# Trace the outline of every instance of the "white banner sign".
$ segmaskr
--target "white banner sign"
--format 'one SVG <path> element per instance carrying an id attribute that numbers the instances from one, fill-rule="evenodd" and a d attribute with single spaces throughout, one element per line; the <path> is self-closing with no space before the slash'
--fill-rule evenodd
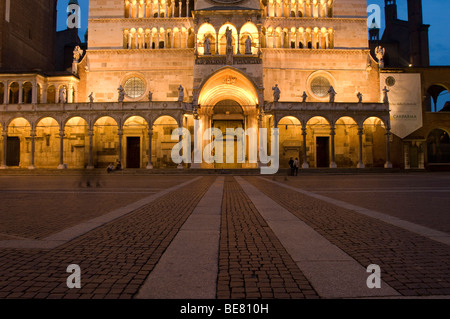
<path id="1" fill-rule="evenodd" d="M 390 107 L 391 132 L 401 138 L 405 138 L 406 137 L 423 126 L 422 113 L 421 84 L 420 74 L 412 73 L 411 74 L 405 73 L 400 74 L 396 73 L 382 73 L 380 76 L 380 81 L 381 91 L 386 86 L 390 92 L 388 92 Z"/>

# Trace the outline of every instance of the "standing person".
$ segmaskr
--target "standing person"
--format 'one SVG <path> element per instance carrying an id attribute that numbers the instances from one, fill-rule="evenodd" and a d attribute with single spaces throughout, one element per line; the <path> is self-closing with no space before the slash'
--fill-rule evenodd
<path id="1" fill-rule="evenodd" d="M 292 176 L 293 176 L 294 172 L 294 161 L 292 157 L 290 157 L 290 159 L 288 163 L 289 165 L 290 170 L 289 171 L 289 175 Z"/>
<path id="2" fill-rule="evenodd" d="M 297 157 L 294 161 L 293 165 L 294 167 L 294 176 L 298 176 L 299 162 Z"/>

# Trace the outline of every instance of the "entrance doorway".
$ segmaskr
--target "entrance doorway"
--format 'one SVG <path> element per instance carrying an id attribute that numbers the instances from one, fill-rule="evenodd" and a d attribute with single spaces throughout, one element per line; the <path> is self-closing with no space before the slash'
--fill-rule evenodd
<path id="1" fill-rule="evenodd" d="M 329 158 L 330 153 L 329 150 L 329 137 L 316 137 L 316 167 L 319 168 L 329 167 L 330 163 Z"/>
<path id="2" fill-rule="evenodd" d="M 127 168 L 140 168 L 140 159 L 141 155 L 140 148 L 140 137 L 127 137 L 127 163 L 126 161 Z"/>
<path id="3" fill-rule="evenodd" d="M 242 168 L 242 163 L 237 163 L 238 158 L 237 155 L 237 148 L 238 142 L 241 143 L 241 142 L 236 135 L 226 135 L 226 128 L 235 130 L 237 128 L 243 128 L 243 122 L 239 120 L 216 120 L 213 124 L 214 128 L 220 129 L 223 135 L 223 163 L 215 163 L 215 169 L 237 169 Z M 226 153 L 226 143 L 227 139 L 229 141 L 233 141 L 234 147 L 234 154 L 232 155 Z M 243 151 L 245 154 L 245 149 Z"/>
<path id="4" fill-rule="evenodd" d="M 9 166 L 19 166 L 20 164 L 20 138 L 18 137 L 7 137 L 7 152 L 6 165 Z"/>

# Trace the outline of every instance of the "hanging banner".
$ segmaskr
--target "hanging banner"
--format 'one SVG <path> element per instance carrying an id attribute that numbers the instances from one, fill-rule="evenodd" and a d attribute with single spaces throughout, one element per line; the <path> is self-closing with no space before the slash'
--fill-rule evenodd
<path id="1" fill-rule="evenodd" d="M 388 94 L 390 106 L 390 110 L 391 132 L 399 137 L 403 139 L 423 126 L 422 111 L 421 86 L 421 78 L 419 73 L 380 73 L 380 86 L 381 92 L 385 87 L 389 90 Z"/>

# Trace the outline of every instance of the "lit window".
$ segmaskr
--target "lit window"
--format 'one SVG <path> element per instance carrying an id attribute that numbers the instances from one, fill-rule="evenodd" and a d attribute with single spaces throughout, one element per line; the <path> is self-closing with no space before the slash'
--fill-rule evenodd
<path id="1" fill-rule="evenodd" d="M 138 98 L 142 96 L 145 92 L 146 86 L 145 88 L 145 83 L 140 78 L 134 77 L 129 79 L 125 82 L 124 88 L 125 92 L 125 93 L 128 97 L 133 98 Z"/>
<path id="2" fill-rule="evenodd" d="M 328 95 L 328 91 L 331 85 L 328 79 L 322 76 L 318 76 L 311 81 L 311 90 L 315 96 L 320 97 L 324 97 Z"/>

